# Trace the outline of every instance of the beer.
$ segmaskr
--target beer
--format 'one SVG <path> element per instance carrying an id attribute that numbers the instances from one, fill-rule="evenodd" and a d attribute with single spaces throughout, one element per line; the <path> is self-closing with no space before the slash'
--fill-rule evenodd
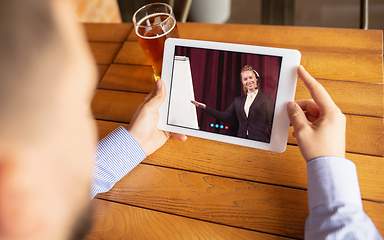
<path id="1" fill-rule="evenodd" d="M 151 63 L 156 79 L 159 79 L 161 76 L 162 64 L 164 48 L 165 40 L 172 37 L 172 38 L 179 37 L 176 21 L 172 13 L 165 13 L 161 12 L 148 15 L 139 20 L 135 25 L 135 29 L 138 40 L 141 48 Z"/>

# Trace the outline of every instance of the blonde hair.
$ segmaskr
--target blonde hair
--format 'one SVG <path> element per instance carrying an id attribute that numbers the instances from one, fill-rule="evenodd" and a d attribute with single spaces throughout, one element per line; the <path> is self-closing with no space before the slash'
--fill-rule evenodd
<path id="1" fill-rule="evenodd" d="M 257 80 L 257 87 L 259 90 L 260 86 L 260 76 L 257 71 L 253 69 L 253 67 L 249 65 L 245 65 L 242 69 L 240 75 L 240 79 L 242 82 L 242 73 L 246 71 L 252 71 L 254 73 L 255 77 Z M 243 84 L 243 90 L 245 94 L 246 94 L 248 90 L 247 89 Z"/>

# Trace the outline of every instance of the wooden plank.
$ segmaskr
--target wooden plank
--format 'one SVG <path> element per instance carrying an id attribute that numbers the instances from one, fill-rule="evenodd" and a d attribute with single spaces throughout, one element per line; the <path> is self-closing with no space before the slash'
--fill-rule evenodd
<path id="1" fill-rule="evenodd" d="M 133 24 L 131 23 L 121 23 L 117 24 L 111 23 L 86 23 L 83 25 L 88 41 L 101 42 L 117 42 L 121 43 L 124 42 L 133 28 Z"/>
<path id="2" fill-rule="evenodd" d="M 275 236 L 268 234 L 221 225 L 192 219 L 150 210 L 106 201 L 104 200 L 95 199 L 93 202 L 93 222 L 94 224 L 89 235 L 85 239 L 152 239 L 244 239 L 253 239 L 272 240 L 287 239 L 287 238 Z"/>
<path id="3" fill-rule="evenodd" d="M 302 55 L 301 63 L 311 74 L 315 78 L 335 80 L 351 81 L 383 84 L 383 59 L 382 55 L 347 54 L 324 52 L 319 52 L 301 51 Z"/>
<path id="4" fill-rule="evenodd" d="M 304 227 L 308 212 L 307 198 L 306 191 L 240 180 L 232 179 L 148 165 L 141 164 L 115 185 L 113 189 L 107 193 L 98 195 L 100 198 L 160 211 L 232 226 L 295 238 L 303 238 Z M 382 203 L 362 201 L 370 206 L 367 213 L 377 226 L 383 226 L 384 207 Z"/>
<path id="5" fill-rule="evenodd" d="M 151 66 L 151 64 L 143 52 L 138 42 L 124 42 L 124 43 L 121 49 L 117 55 L 114 61 L 114 63 L 127 64 L 142 65 Z"/>
<path id="6" fill-rule="evenodd" d="M 354 153 L 359 153 L 377 156 L 384 156 L 384 127 L 383 118 L 370 117 L 362 116 L 350 115 L 346 115 L 347 120 L 346 131 L 346 151 Z M 290 130 L 288 138 L 288 142 L 292 144 L 297 144 L 296 139 L 292 136 L 293 128 L 290 128 Z"/>
<path id="7" fill-rule="evenodd" d="M 107 193 L 97 195 L 101 198 L 155 210 L 163 211 L 174 214 L 247 229 L 298 238 L 303 238 L 305 220 L 308 214 L 306 191 L 268 185 L 194 173 L 166 168 L 140 164 L 129 174 L 115 185 L 113 189 Z M 151 176 L 149 179 L 143 176 Z"/>
<path id="8" fill-rule="evenodd" d="M 383 55 L 367 55 L 347 54 L 337 53 L 301 51 L 302 55 L 302 64 L 315 78 L 337 80 L 361 82 L 366 82 L 383 84 Z M 121 50 L 116 57 L 114 63 L 141 65 L 150 66 L 150 63 L 142 51 L 138 43 L 139 42 L 125 42 Z"/>
<path id="9" fill-rule="evenodd" d="M 363 207 L 365 212 L 371 219 L 382 236 L 384 236 L 384 204 L 382 203 L 378 203 L 367 201 L 363 201 Z"/>
<path id="10" fill-rule="evenodd" d="M 318 80 L 324 86 L 340 109 L 345 113 L 362 115 L 384 117 L 383 89 L 383 85 L 355 82 L 351 82 L 324 80 Z M 147 66 L 112 64 L 99 86 L 99 88 L 105 89 L 118 90 L 148 93 L 154 88 L 153 73 L 151 68 Z M 296 93 L 296 99 L 307 99 L 311 97 L 308 91 L 300 79 L 299 78 Z"/>
<path id="11" fill-rule="evenodd" d="M 346 115 L 347 122 L 346 131 L 346 145 L 347 151 L 358 153 L 370 154 L 383 157 L 384 155 L 384 125 L 383 118 L 376 118 L 361 116 Z M 372 146 L 365 146 L 370 145 Z"/>
<path id="12" fill-rule="evenodd" d="M 348 152 L 368 154 L 368 155 L 383 156 L 384 154 L 384 126 L 382 118 L 360 116 L 356 115 L 347 115 L 346 148 Z M 136 108 L 146 96 L 146 94 L 135 93 L 105 90 L 99 90 L 96 91 L 92 104 L 92 107 L 95 118 L 101 120 L 106 120 L 120 122 L 129 123 L 132 115 Z M 288 142 L 296 145 L 296 140 L 289 133 Z"/>
<path id="13" fill-rule="evenodd" d="M 224 42 L 236 43 L 274 47 L 291 48 L 306 51 L 335 52 L 342 53 L 374 54 L 383 55 L 383 34 L 381 30 L 369 30 L 351 29 L 329 28 L 298 27 L 278 26 L 254 25 L 226 24 L 187 23 L 186 23 L 178 23 L 178 27 L 180 38 Z M 135 34 L 132 30 L 128 38 L 129 41 L 137 41 Z"/>
<path id="14" fill-rule="evenodd" d="M 180 142 L 171 138 L 165 145 L 150 156 L 145 159 L 144 163 L 210 174 L 217 175 L 246 180 L 306 189 L 307 185 L 306 165 L 297 146 L 287 146 L 287 150 L 283 153 L 276 153 L 229 144 L 191 137 L 185 142 Z M 357 168 L 362 197 L 364 199 L 384 202 L 384 178 L 381 176 L 384 171 L 383 158 L 364 155 L 347 153 L 346 157 L 355 163 Z M 99 132 L 99 139 L 104 137 L 120 125 L 113 122 L 97 121 Z"/>
<path id="15" fill-rule="evenodd" d="M 94 42 L 90 42 L 89 45 L 94 56 L 97 64 L 111 64 L 116 55 L 120 49 L 122 45 L 121 43 L 106 43 Z"/>
<path id="16" fill-rule="evenodd" d="M 150 156 L 144 161 L 146 163 L 206 173 L 223 176 L 292 187 L 306 189 L 307 185 L 306 164 L 297 146 L 287 146 L 285 153 L 277 153 L 233 145 L 202 139 L 192 137 L 188 137 L 188 141 L 184 143 L 173 139 L 169 140 L 166 145 Z M 384 194 L 382 173 L 384 173 L 383 158 L 364 155 L 347 153 L 346 157 L 355 163 L 357 167 L 362 196 L 364 199 L 384 202 Z"/>
<path id="17" fill-rule="evenodd" d="M 127 91 L 137 92 L 148 93 L 154 88 L 155 82 L 153 76 L 153 72 L 152 68 L 148 66 L 126 65 L 116 64 L 112 64 L 108 70 L 105 76 L 99 86 L 99 88 L 103 89 L 107 89 Z"/>
<path id="18" fill-rule="evenodd" d="M 343 113 L 348 114 L 356 114 L 361 115 L 383 117 L 384 115 L 384 104 L 383 100 L 384 94 L 383 89 L 383 85 L 379 84 L 374 84 L 354 82 L 336 81 L 329 80 L 325 80 L 317 79 L 323 85 L 334 101 L 342 111 Z M 310 99 L 312 98 L 309 92 L 303 83 L 300 79 L 298 79 L 296 92 L 295 99 Z"/>
<path id="19" fill-rule="evenodd" d="M 113 122 L 106 121 L 100 120 L 96 120 L 97 127 L 98 131 L 98 139 L 100 140 L 103 138 L 119 126 L 121 125 L 125 127 L 129 126 L 127 125 L 129 124 L 124 124 Z"/>
<path id="20" fill-rule="evenodd" d="M 95 93 L 92 101 L 91 106 L 94 115 L 96 119 L 109 120 L 120 122 L 124 122 L 129 123 L 133 114 L 135 110 L 146 96 L 146 94 L 123 92 L 104 90 L 98 89 Z"/>
<path id="21" fill-rule="evenodd" d="M 98 79 L 99 81 L 97 82 L 101 82 L 102 79 L 107 71 L 107 70 L 109 67 L 109 65 L 105 65 L 97 64 L 98 74 Z"/>

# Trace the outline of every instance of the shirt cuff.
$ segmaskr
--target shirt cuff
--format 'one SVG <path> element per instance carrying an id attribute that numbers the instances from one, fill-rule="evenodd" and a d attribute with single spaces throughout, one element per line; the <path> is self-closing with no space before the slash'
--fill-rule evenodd
<path id="1" fill-rule="evenodd" d="M 362 203 L 356 168 L 355 164 L 349 160 L 337 157 L 320 157 L 307 162 L 308 188 L 308 196 L 309 210 L 319 205 L 334 202 L 341 202 L 353 204 L 359 207 L 362 207 Z"/>
<path id="2" fill-rule="evenodd" d="M 143 160 L 146 158 L 146 154 L 137 142 L 123 126 L 120 126 L 113 131 L 101 140 L 100 140 L 96 149 L 95 159 L 96 159 L 94 175 L 94 179 L 91 190 L 91 199 L 98 193 L 109 191 L 114 185 L 117 182 L 134 168 Z"/>

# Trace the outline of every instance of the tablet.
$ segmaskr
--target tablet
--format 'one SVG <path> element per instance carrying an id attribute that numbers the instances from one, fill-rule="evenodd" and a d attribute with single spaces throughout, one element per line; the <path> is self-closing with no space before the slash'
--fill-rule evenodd
<path id="1" fill-rule="evenodd" d="M 300 63 L 301 53 L 297 50 L 224 43 L 170 38 L 166 40 L 163 59 L 162 76 L 167 92 L 165 100 L 159 109 L 160 120 L 159 118 L 158 129 L 167 131 L 244 146 L 278 152 L 283 152 L 286 148 L 290 123 L 286 109 L 287 102 L 294 100 L 297 77 L 297 68 Z"/>

